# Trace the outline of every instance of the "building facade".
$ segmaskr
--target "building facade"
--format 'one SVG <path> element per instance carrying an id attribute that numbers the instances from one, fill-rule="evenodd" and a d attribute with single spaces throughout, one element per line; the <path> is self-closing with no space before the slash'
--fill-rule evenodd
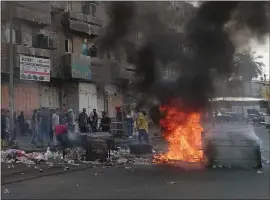
<path id="1" fill-rule="evenodd" d="M 102 111 L 108 111 L 110 118 L 115 116 L 115 107 L 120 106 L 123 102 L 124 87 L 134 75 L 134 66 L 127 62 L 125 52 L 120 49 L 106 52 L 106 55 L 100 55 L 95 45 L 95 40 L 99 36 L 108 20 L 105 10 L 105 5 L 101 2 L 72 2 L 53 1 L 49 2 L 1 2 L 1 11 L 2 17 L 1 22 L 1 30 L 2 34 L 1 43 L 1 74 L 2 80 L 1 85 L 2 107 L 8 107 L 9 94 L 8 93 L 8 87 L 9 59 L 11 58 L 9 54 L 9 29 L 11 23 L 13 37 L 12 40 L 13 47 L 14 87 L 15 112 L 24 111 L 29 118 L 33 110 L 40 107 L 58 108 L 65 104 L 69 108 L 73 108 L 76 114 L 80 112 L 82 108 L 86 108 L 89 114 L 95 107 L 100 115 Z M 10 21 L 10 11 L 12 14 L 12 24 Z"/>

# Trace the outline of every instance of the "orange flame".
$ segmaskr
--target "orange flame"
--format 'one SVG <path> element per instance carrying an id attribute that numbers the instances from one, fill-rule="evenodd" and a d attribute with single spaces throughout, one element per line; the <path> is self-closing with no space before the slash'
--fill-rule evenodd
<path id="1" fill-rule="evenodd" d="M 164 135 L 169 144 L 168 148 L 168 152 L 163 154 L 159 154 L 155 156 L 155 161 L 159 163 L 160 162 L 178 161 L 191 162 L 201 162 L 203 158 L 202 145 L 201 134 L 203 130 L 202 126 L 200 125 L 200 121 L 201 113 L 192 113 L 188 114 L 183 112 L 180 112 L 177 108 L 173 107 L 166 106 L 159 109 L 162 111 L 166 111 L 166 115 L 164 119 L 160 120 L 160 125 L 166 129 Z"/>

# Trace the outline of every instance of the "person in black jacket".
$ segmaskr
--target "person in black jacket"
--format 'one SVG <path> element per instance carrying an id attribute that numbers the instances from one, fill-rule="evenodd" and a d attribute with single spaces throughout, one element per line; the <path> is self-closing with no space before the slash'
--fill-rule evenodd
<path id="1" fill-rule="evenodd" d="M 25 134 L 25 118 L 24 113 L 22 110 L 21 113 L 18 117 L 18 120 L 17 118 L 19 128 L 20 134 L 24 136 Z"/>
<path id="2" fill-rule="evenodd" d="M 102 112 L 102 116 L 100 124 L 100 128 L 98 129 L 100 129 L 104 132 L 110 132 L 111 119 L 108 117 L 106 112 Z"/>
<path id="3" fill-rule="evenodd" d="M 7 138 L 7 120 L 6 113 L 5 109 L 1 109 L 1 142 L 4 142 Z"/>
<path id="4" fill-rule="evenodd" d="M 86 110 L 84 107 L 83 110 L 79 115 L 78 119 L 79 127 L 81 133 L 86 133 L 87 131 L 87 125 L 88 115 L 86 114 Z"/>

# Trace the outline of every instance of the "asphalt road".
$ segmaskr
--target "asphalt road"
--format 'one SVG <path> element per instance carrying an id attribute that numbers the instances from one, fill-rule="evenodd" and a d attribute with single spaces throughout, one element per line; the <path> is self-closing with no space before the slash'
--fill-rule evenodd
<path id="1" fill-rule="evenodd" d="M 265 164 L 262 174 L 258 174 L 256 170 L 224 169 L 210 169 L 187 171 L 180 168 L 164 166 L 150 165 L 139 165 L 128 168 L 123 167 L 111 168 L 93 168 L 61 174 L 54 174 L 41 177 L 2 185 L 1 193 L 3 199 L 106 199 L 110 198 L 127 199 L 219 199 L 269 199 L 270 195 L 269 192 L 270 188 L 269 179 L 269 164 Z M 255 127 L 256 134 L 263 140 L 262 149 L 269 150 L 269 133 L 262 127 Z M 269 151 L 263 151 L 264 158 L 269 158 Z M 4 192 L 6 189 L 9 193 Z"/>

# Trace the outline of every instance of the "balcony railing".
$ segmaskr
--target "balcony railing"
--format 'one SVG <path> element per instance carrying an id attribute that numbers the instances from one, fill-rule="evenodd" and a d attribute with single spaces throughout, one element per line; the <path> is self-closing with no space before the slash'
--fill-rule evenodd
<path id="1" fill-rule="evenodd" d="M 62 17 L 62 23 L 67 26 L 69 26 L 70 29 L 74 31 L 85 33 L 89 35 L 99 35 L 102 29 L 102 21 L 99 19 L 92 16 L 81 13 L 73 12 L 66 12 L 68 13 L 64 13 Z"/>
<path id="2" fill-rule="evenodd" d="M 15 6 L 12 12 L 14 13 L 13 16 L 15 18 L 25 20 L 29 22 L 31 22 L 35 24 L 44 25 L 51 25 L 51 18 L 50 11 L 36 10 L 33 8 L 23 7 L 19 6 Z M 35 3 L 37 2 L 32 2 Z M 40 6 L 42 6 L 41 4 Z"/>

